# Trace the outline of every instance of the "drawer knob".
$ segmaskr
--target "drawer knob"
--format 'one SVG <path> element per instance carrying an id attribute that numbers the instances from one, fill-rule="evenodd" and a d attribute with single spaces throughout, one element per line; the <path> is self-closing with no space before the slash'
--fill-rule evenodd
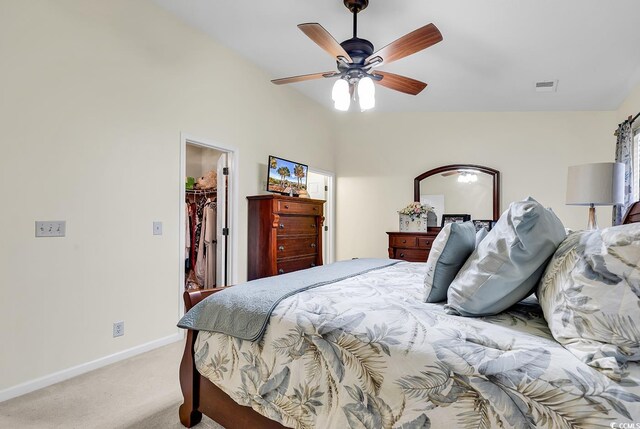
<path id="1" fill-rule="evenodd" d="M 317 207 L 313 207 L 313 210 L 316 211 L 319 209 Z"/>
<path id="2" fill-rule="evenodd" d="M 285 209 L 289 209 L 289 205 L 286 205 L 285 203 L 284 207 Z"/>
<path id="3" fill-rule="evenodd" d="M 310 246 L 311 248 L 315 248 L 316 247 L 316 243 L 311 243 Z"/>
<path id="4" fill-rule="evenodd" d="M 279 223 L 279 228 L 282 229 L 286 228 L 285 227 L 285 225 L 281 223 L 280 225 Z"/>
<path id="5" fill-rule="evenodd" d="M 312 224 L 311 227 L 315 229 L 316 228 L 316 224 Z"/>
<path id="6" fill-rule="evenodd" d="M 280 251 L 284 251 L 284 249 L 285 249 L 283 245 L 279 245 L 281 246 L 278 246 L 278 250 Z"/>
<path id="7" fill-rule="evenodd" d="M 284 272 L 284 271 L 282 268 L 278 270 L 279 275 L 280 274 L 283 274 Z"/>
<path id="8" fill-rule="evenodd" d="M 407 243 L 406 242 L 406 239 L 402 241 L 403 244 Z"/>
<path id="9" fill-rule="evenodd" d="M 404 253 L 400 253 L 400 256 L 401 258 L 405 256 Z"/>
<path id="10" fill-rule="evenodd" d="M 311 267 L 315 267 L 317 265 L 315 263 L 311 263 L 310 265 Z"/>

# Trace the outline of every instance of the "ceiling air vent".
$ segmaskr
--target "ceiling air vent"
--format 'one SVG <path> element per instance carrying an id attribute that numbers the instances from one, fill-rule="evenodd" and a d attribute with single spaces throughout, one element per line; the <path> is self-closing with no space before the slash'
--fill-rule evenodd
<path id="1" fill-rule="evenodd" d="M 557 90 L 557 86 L 558 82 L 559 81 L 556 80 L 552 81 L 544 81 L 536 82 L 535 87 L 536 92 L 556 92 Z"/>

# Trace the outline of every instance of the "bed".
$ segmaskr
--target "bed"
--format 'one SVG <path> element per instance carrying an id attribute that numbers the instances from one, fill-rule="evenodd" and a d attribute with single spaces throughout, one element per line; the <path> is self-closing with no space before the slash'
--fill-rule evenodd
<path id="1" fill-rule="evenodd" d="M 533 296 L 502 313 L 491 317 L 467 318 L 446 314 L 442 305 L 421 302 L 425 263 L 399 262 L 324 286 L 300 292 L 283 300 L 275 307 L 263 336 L 257 341 L 242 340 L 220 333 L 188 330 L 185 349 L 180 368 L 180 378 L 184 401 L 179 411 L 181 423 L 190 428 L 199 422 L 203 413 L 227 428 L 425 428 L 452 425 L 459 427 L 611 427 L 612 423 L 640 422 L 640 364 L 630 362 L 621 380 L 615 381 L 581 362 L 553 338 Z M 184 293 L 187 310 L 218 290 Z M 636 202 L 625 222 L 636 222 L 640 207 Z"/>

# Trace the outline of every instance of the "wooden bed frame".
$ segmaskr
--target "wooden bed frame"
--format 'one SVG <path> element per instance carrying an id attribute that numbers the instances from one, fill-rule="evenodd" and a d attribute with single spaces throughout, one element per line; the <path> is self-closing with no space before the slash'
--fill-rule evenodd
<path id="1" fill-rule="evenodd" d="M 192 427 L 200 422 L 203 413 L 228 429 L 252 429 L 256 428 L 273 429 L 284 429 L 282 425 L 261 415 L 249 407 L 240 405 L 233 400 L 225 393 L 206 378 L 200 375 L 195 367 L 194 356 L 194 345 L 199 331 L 187 330 L 185 349 L 183 355 L 180 367 L 180 382 L 184 400 L 179 409 L 180 422 L 186 427 Z M 224 289 L 217 288 L 213 289 L 184 293 L 185 312 L 207 297 Z M 623 224 L 640 222 L 640 202 L 635 202 L 628 210 L 623 220 Z"/>
<path id="2" fill-rule="evenodd" d="M 180 382 L 184 400 L 179 409 L 180 422 L 186 427 L 192 427 L 200 422 L 203 413 L 228 429 L 251 429 L 255 428 L 274 429 L 281 429 L 286 428 L 280 424 L 261 415 L 249 407 L 240 405 L 233 400 L 225 393 L 206 378 L 200 375 L 195 367 L 194 354 L 194 345 L 199 331 L 187 330 L 185 349 L 183 355 L 180 367 Z M 222 288 L 190 292 L 186 291 L 183 296 L 185 305 L 185 312 L 207 297 L 222 290 Z"/>

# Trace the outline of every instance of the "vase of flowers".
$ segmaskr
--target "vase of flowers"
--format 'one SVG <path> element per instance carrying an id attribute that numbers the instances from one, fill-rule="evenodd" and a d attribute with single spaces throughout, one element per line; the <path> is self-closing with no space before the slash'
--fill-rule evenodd
<path id="1" fill-rule="evenodd" d="M 398 211 L 399 215 L 399 224 L 401 232 L 427 232 L 427 216 L 429 212 L 434 212 L 434 208 L 427 204 L 422 204 L 419 202 L 412 202 L 402 209 Z"/>

